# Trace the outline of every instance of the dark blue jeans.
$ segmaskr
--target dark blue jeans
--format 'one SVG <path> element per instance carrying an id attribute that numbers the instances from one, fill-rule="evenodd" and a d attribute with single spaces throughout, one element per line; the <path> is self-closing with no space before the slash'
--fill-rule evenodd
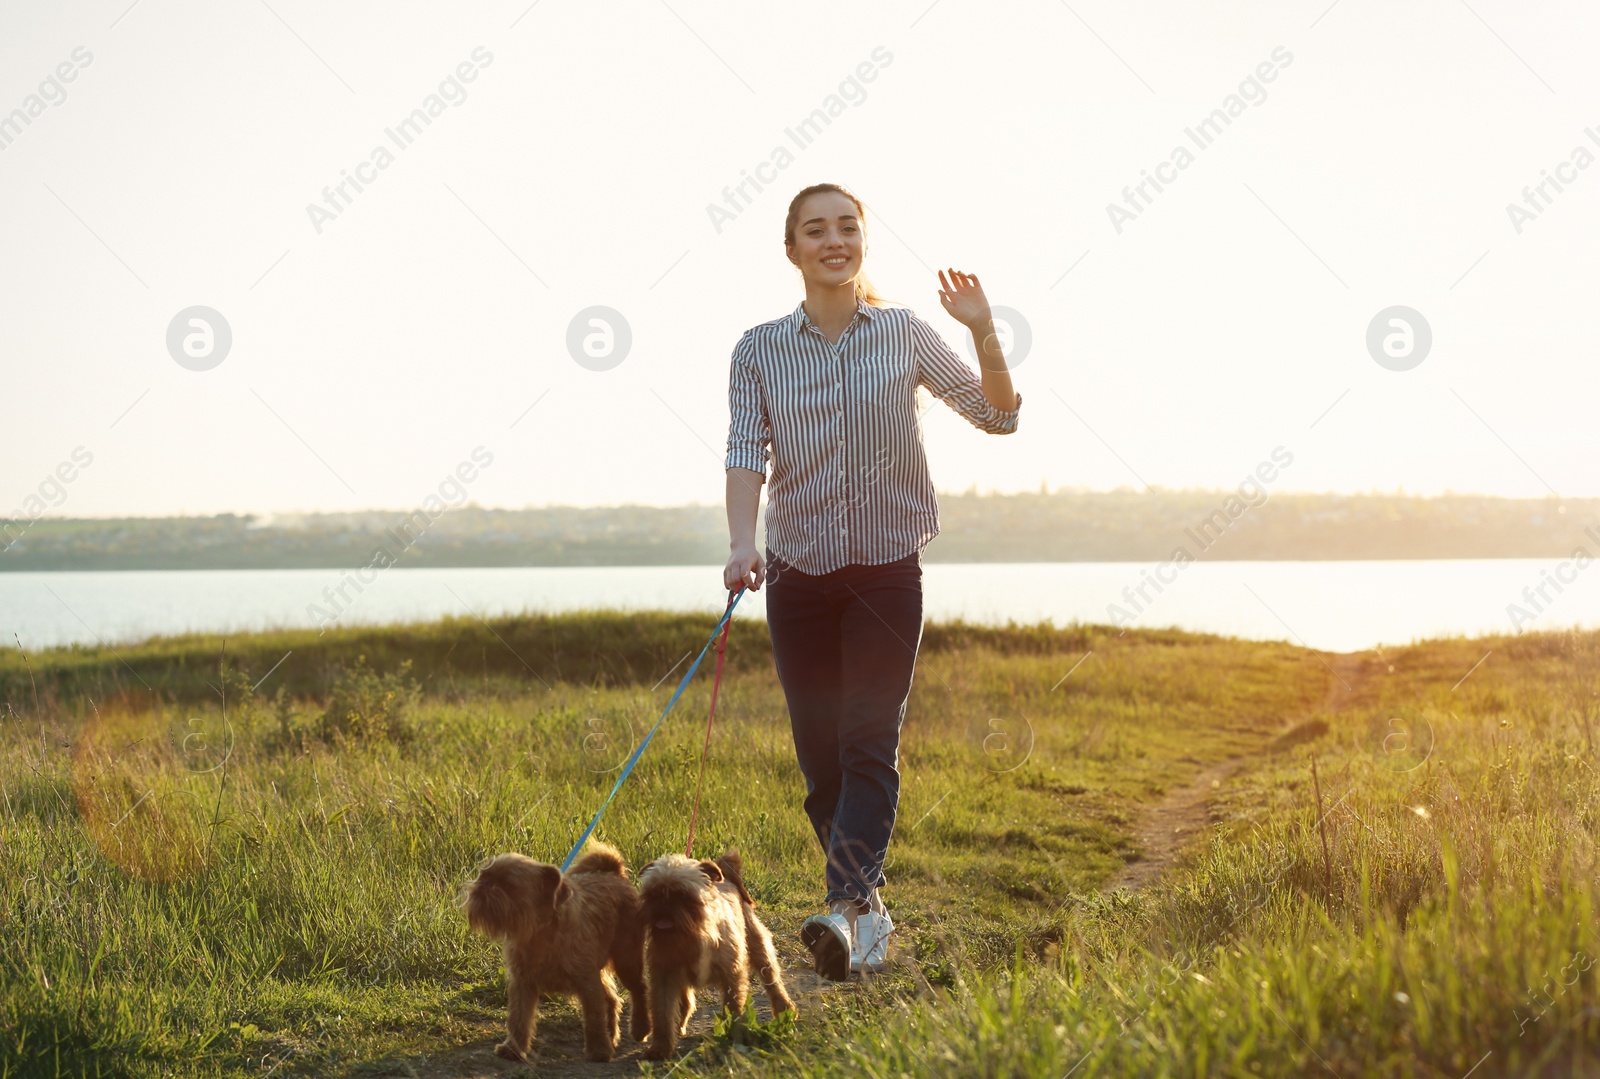
<path id="1" fill-rule="evenodd" d="M 799 764 L 808 784 L 804 808 L 826 855 L 826 901 L 844 898 L 864 900 L 873 888 L 884 884 L 883 866 L 899 800 L 898 744 L 922 631 L 922 573 L 920 552 L 882 565 L 851 564 L 821 575 L 802 574 L 768 549 L 767 619 L 777 671 L 787 702 Z"/>

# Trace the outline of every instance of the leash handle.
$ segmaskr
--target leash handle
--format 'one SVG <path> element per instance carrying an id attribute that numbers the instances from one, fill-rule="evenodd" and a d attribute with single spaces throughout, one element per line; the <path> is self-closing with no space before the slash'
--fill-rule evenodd
<path id="1" fill-rule="evenodd" d="M 688 670 L 657 720 L 630 756 L 609 793 L 561 865 L 561 871 L 565 873 L 593 832 L 602 816 L 633 769 L 664 720 L 686 688 L 719 633 L 724 631 L 739 600 L 746 588 L 742 585 L 732 595 L 725 612 L 693 663 Z"/>
<path id="2" fill-rule="evenodd" d="M 691 817 L 689 824 L 685 856 L 692 858 L 692 849 L 699 808 L 716 704 L 723 672 L 725 650 L 728 633 L 731 626 L 730 622 L 724 623 L 718 643 L 717 662 L 708 714 L 705 742 L 703 747 Z"/>

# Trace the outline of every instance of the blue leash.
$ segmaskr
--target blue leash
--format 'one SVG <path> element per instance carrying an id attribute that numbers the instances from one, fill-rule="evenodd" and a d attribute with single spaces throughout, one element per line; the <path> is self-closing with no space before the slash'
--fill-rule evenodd
<path id="1" fill-rule="evenodd" d="M 631 772 L 662 723 L 692 679 L 700 664 L 728 620 L 745 590 L 742 584 L 733 595 L 723 615 L 712 632 L 701 652 L 688 670 L 658 719 L 626 762 L 612 789 L 562 864 L 561 871 L 565 873 L 591 835 L 602 816 Z"/>

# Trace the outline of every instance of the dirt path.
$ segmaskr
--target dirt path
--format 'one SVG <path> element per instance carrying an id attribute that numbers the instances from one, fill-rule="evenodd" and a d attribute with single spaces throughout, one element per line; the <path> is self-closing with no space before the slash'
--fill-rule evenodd
<path id="1" fill-rule="evenodd" d="M 1104 885 L 1104 890 L 1124 889 L 1140 890 L 1151 885 L 1166 872 L 1189 842 L 1203 834 L 1212 822 L 1210 803 L 1212 792 L 1251 758 L 1240 756 L 1209 766 L 1187 786 L 1167 792 L 1160 802 L 1149 808 L 1133 829 L 1142 854 L 1139 860 L 1127 864 Z M 1364 677 L 1368 653 L 1325 655 L 1330 671 L 1326 693 L 1314 712 L 1337 712 L 1351 704 Z"/>
<path id="2" fill-rule="evenodd" d="M 1124 889 L 1142 890 L 1166 872 L 1188 841 L 1201 834 L 1210 823 L 1209 802 L 1212 792 L 1245 762 L 1245 757 L 1236 757 L 1207 768 L 1189 785 L 1167 792 L 1160 802 L 1149 808 L 1134 827 L 1134 835 L 1141 852 L 1139 859 L 1124 866 L 1104 886 L 1104 890 Z"/>
<path id="3" fill-rule="evenodd" d="M 622 1039 L 613 1062 L 596 1063 L 585 1060 L 581 1017 L 574 1013 L 547 1005 L 541 1015 L 531 1058 L 532 1067 L 498 1058 L 493 1050 L 505 1034 L 499 1026 L 471 1043 L 447 1047 L 426 1055 L 362 1065 L 358 1073 L 364 1077 L 405 1077 L 409 1079 L 477 1079 L 489 1077 L 529 1076 L 596 1079 L 638 1074 L 644 1047 L 627 1036 L 628 1012 L 624 1011 Z M 801 1017 L 822 1011 L 821 997 L 851 983 L 826 983 L 808 967 L 784 970 L 784 981 Z M 697 995 L 697 1006 L 687 1035 L 679 1040 L 677 1058 L 685 1056 L 711 1035 L 719 997 L 714 990 Z M 770 1019 L 771 1013 L 758 984 L 752 984 L 752 998 L 762 1019 Z M 672 1061 L 656 1067 L 664 1072 L 672 1069 Z"/>

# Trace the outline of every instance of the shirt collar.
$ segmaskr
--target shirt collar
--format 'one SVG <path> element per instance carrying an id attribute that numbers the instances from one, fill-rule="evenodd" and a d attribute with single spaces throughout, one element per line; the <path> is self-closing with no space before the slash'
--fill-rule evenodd
<path id="1" fill-rule="evenodd" d="M 803 332 L 805 326 L 811 322 L 802 302 L 797 305 L 790 318 L 790 322 L 796 333 Z M 879 310 L 858 297 L 857 312 L 857 317 L 876 318 Z"/>

